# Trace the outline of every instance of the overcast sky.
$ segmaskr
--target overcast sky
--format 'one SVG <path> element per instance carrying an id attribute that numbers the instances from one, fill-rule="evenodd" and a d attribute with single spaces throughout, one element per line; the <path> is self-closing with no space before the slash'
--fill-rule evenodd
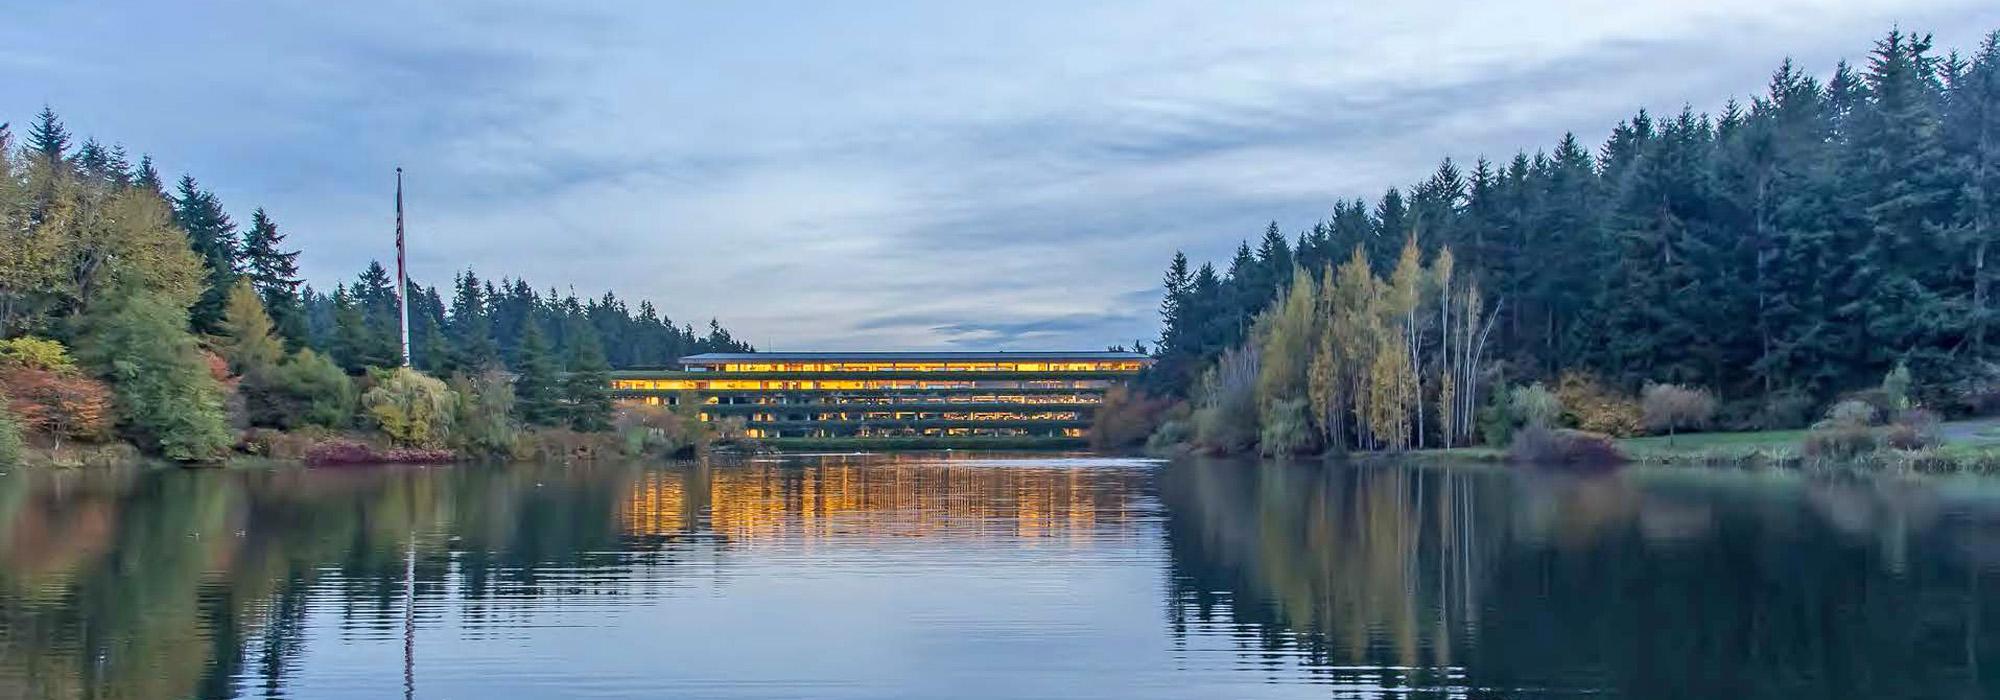
<path id="1" fill-rule="evenodd" d="M 1335 199 L 1373 195 L 1421 179 L 1446 155 L 1464 162 L 1550 146 L 1567 130 L 1594 144 L 1633 110 L 1711 109 L 1756 91 L 1786 55 L 1823 75 L 1841 58 L 1861 61 L 1874 38 L 1896 23 L 1965 50 L 2000 23 L 2000 4 L 1988 0 L 1535 2 L 1205 2 L 523 3 L 471 2 L 15 3 L 0 24 L 0 116 L 20 128 L 46 102 L 78 132 L 153 154 L 168 178 L 187 172 L 219 193 L 239 222 L 263 205 L 300 248 L 308 279 L 322 288 L 393 252 L 393 167 L 406 167 L 413 276 L 437 284 L 467 267 L 596 296 L 609 289 L 699 327 L 712 315 L 763 349 L 1093 349 L 1155 335 L 1159 272 L 1175 250 L 1215 260 L 1275 219 L 1291 235 L 1323 216 Z"/>

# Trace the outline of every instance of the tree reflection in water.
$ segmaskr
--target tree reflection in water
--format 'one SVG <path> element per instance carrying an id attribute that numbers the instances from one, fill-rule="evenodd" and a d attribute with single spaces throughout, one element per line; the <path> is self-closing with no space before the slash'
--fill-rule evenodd
<path id="1" fill-rule="evenodd" d="M 1156 649 L 1131 649 L 1080 694 L 1113 695 L 1140 668 L 1153 688 L 1243 688 L 1262 683 L 1332 685 L 1333 694 L 1507 695 L 1599 691 L 1642 696 L 1813 697 L 1986 696 L 1996 684 L 1994 578 L 2000 571 L 2000 488 L 1981 482 L 1811 479 L 1785 475 L 1637 471 L 1586 477 L 1476 469 L 1354 468 L 1184 460 L 1157 467 L 1139 463 L 985 462 L 978 456 L 800 457 L 717 465 L 318 470 L 18 472 L 0 476 L 0 698 L 288 697 L 298 695 L 308 648 L 400 648 L 412 667 L 353 662 L 382 676 L 364 690 L 425 696 L 425 671 L 444 672 L 449 644 L 528 640 L 569 610 L 635 610 L 733 576 L 815 572 L 829 553 L 905 554 L 881 566 L 964 567 L 954 552 L 1048 551 L 1092 556 L 1025 558 L 1017 565 L 1129 567 L 1139 587 L 1026 599 L 1165 611 Z M 1067 641 L 1095 639 L 1077 610 L 1060 609 Z M 964 599 L 953 620 L 978 622 L 984 600 Z M 996 661 L 968 655 L 959 672 Z"/>
<path id="2" fill-rule="evenodd" d="M 1169 467 L 1160 478 L 1173 554 L 1172 626 L 1184 646 L 1221 636 L 1276 665 L 1290 661 L 1335 683 L 1459 694 L 1605 691 L 1659 697 L 1979 697 L 1997 687 L 1993 593 L 2000 568 L 2000 507 L 1993 487 L 1690 472 L 1648 472 L 1582 476 L 1467 470 L 1282 466 L 1187 460 Z"/>

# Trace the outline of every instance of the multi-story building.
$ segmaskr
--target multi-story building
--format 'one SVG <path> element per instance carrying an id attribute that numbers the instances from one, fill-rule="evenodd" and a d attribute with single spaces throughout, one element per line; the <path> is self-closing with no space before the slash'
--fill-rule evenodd
<path id="1" fill-rule="evenodd" d="M 741 418 L 750 437 L 772 440 L 791 438 L 1008 437 L 1081 439 L 1108 388 L 1128 380 L 1152 360 L 1144 354 L 1120 352 L 772 352 L 764 353 L 710 353 L 681 358 L 681 370 L 612 372 L 614 395 L 620 400 L 672 405 L 698 400 L 704 419 Z"/>

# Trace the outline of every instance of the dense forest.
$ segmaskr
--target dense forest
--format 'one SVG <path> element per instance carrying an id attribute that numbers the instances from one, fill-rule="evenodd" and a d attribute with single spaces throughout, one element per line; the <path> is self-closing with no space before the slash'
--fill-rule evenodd
<path id="1" fill-rule="evenodd" d="M 1617 125 L 1595 150 L 1571 133 L 1546 152 L 1518 153 L 1504 162 L 1445 160 L 1427 180 L 1368 200 L 1337 201 L 1326 219 L 1291 237 L 1274 222 L 1221 268 L 1177 254 L 1168 269 L 1157 365 L 1142 385 L 1151 394 L 1215 403 L 1214 385 L 1232 373 L 1292 374 L 1290 391 L 1255 393 L 1263 421 L 1307 421 L 1331 438 L 1367 447 L 1366 431 L 1334 425 L 1345 415 L 1367 426 L 1365 401 L 1326 406 L 1341 390 L 1368 395 L 1369 387 L 1328 380 L 1326 392 L 1306 390 L 1321 360 L 1360 357 L 1362 374 L 1377 369 L 1409 378 L 1388 400 L 1406 407 L 1404 446 L 1456 445 L 1468 426 L 1444 425 L 1440 409 L 1467 405 L 1463 398 L 1439 396 L 1456 379 L 1461 395 L 1565 376 L 1628 395 L 1653 382 L 1698 387 L 1721 398 L 1724 422 L 1745 427 L 1795 424 L 1841 394 L 1873 385 L 1904 366 L 1933 405 L 1949 410 L 1953 387 L 1990 379 L 1999 350 L 1989 257 L 2000 209 L 2000 35 L 1990 35 L 1972 55 L 1940 52 L 1928 36 L 1892 31 L 1878 41 L 1862 67 L 1843 63 L 1818 77 L 1787 61 L 1776 70 L 1763 94 L 1708 115 L 1689 108 L 1665 115 L 1642 111 Z M 1352 351 L 1330 346 L 1353 338 L 1285 338 L 1286 330 L 1332 335 L 1353 331 L 1357 322 L 1397 341 Z M 1286 298 L 1303 292 L 1298 313 L 1328 320 L 1309 327 L 1282 323 Z M 1374 310 L 1342 327 L 1337 289 L 1381 301 L 1347 299 L 1350 307 Z M 1468 361 L 1464 342 L 1475 338 L 1485 346 Z"/>
<path id="2" fill-rule="evenodd" d="M 241 228 L 216 196 L 188 175 L 168 187 L 151 158 L 90 138 L 78 141 L 52 109 L 44 108 L 20 137 L 0 122 L 0 400 L 0 452 L 18 452 L 18 434 L 39 435 L 59 447 L 64 439 L 103 443 L 114 436 L 174 459 L 213 459 L 236 443 L 234 428 L 381 428 L 397 444 L 505 453 L 522 425 L 606 432 L 612 419 L 605 372 L 617 367 L 663 365 L 692 352 L 751 350 L 713 320 L 702 335 L 667 318 L 649 301 L 632 308 L 612 293 L 586 301 L 553 289 L 540 293 L 523 280 L 484 281 L 471 269 L 456 274 L 448 294 L 412 280 L 408 287 L 413 368 L 400 370 L 398 299 L 394 279 L 378 262 L 326 293 L 302 281 L 295 251 L 273 217 L 260 207 Z"/>

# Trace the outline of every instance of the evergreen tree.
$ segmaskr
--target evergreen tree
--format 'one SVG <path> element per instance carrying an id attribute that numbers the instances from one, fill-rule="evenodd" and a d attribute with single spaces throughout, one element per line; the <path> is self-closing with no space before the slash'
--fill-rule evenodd
<path id="1" fill-rule="evenodd" d="M 284 251 L 285 236 L 261 207 L 253 212 L 250 230 L 244 235 L 242 257 L 245 271 L 280 335 L 293 350 L 303 347 L 308 339 L 307 321 L 299 292 L 301 284 L 296 261 L 299 251 Z"/>
<path id="2" fill-rule="evenodd" d="M 1953 258 L 1940 229 L 1950 220 L 1957 193 L 1945 167 L 1948 163 L 1940 137 L 1940 91 L 1930 39 L 1892 31 L 1875 46 L 1864 80 L 1869 98 L 1854 110 L 1847 152 L 1848 173 L 1858 189 L 1853 194 L 1865 217 L 1866 229 L 1856 230 L 1850 269 L 1844 275 L 1843 303 L 1836 311 L 1853 354 L 1849 372 L 1880 375 L 1901 358 L 1908 357 L 1914 367 L 1926 375 L 1938 370 L 1953 329 L 1942 292 L 1953 266 L 1937 263 Z"/>
<path id="3" fill-rule="evenodd" d="M 475 374 L 500 365 L 498 347 L 493 340 L 492 322 L 486 288 L 474 272 L 468 270 L 455 278 L 454 293 L 445 333 L 449 367 L 451 371 Z"/>
<path id="4" fill-rule="evenodd" d="M 538 323 L 530 322 L 523 327 L 518 361 L 513 368 L 516 375 L 514 386 L 516 400 L 515 407 L 522 422 L 528 425 L 549 427 L 563 424 L 565 411 L 561 398 L 562 389 L 560 372 Z"/>
<path id="5" fill-rule="evenodd" d="M 71 143 L 71 136 L 64 124 L 51 108 L 46 105 L 29 127 L 27 146 L 43 163 L 52 166 L 64 163 Z"/>
<path id="6" fill-rule="evenodd" d="M 567 416 L 570 427 L 578 432 L 601 432 L 609 430 L 612 411 L 608 367 L 596 333 L 588 327 L 577 329 L 573 335 L 568 365 L 569 372 L 563 379 L 564 396 L 567 404 Z"/>
<path id="7" fill-rule="evenodd" d="M 163 200 L 167 199 L 162 179 L 154 164 L 150 155 L 143 155 L 136 169 L 136 173 L 133 177 L 133 186 L 152 193 L 157 197 Z"/>
<path id="8" fill-rule="evenodd" d="M 189 236 L 190 246 L 201 259 L 206 270 L 206 288 L 190 312 L 192 327 L 197 333 L 214 333 L 221 319 L 228 290 L 241 271 L 239 265 L 239 246 L 236 229 L 217 198 L 210 192 L 201 188 L 191 176 L 182 176 L 173 201 L 175 223 Z"/>

